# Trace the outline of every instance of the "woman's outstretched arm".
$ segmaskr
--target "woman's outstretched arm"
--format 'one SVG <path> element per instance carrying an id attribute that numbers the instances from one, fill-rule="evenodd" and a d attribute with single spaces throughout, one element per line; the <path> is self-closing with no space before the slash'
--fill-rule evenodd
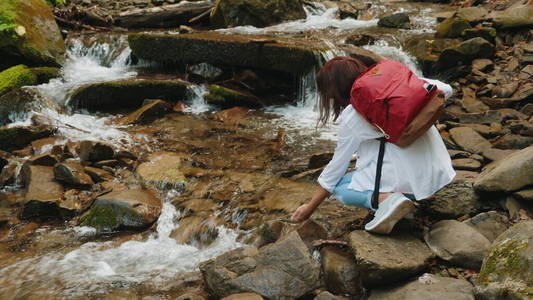
<path id="1" fill-rule="evenodd" d="M 315 192 L 309 203 L 304 204 L 297 208 L 295 212 L 292 214 L 291 221 L 296 222 L 301 222 L 309 218 L 315 210 L 331 193 L 326 190 L 320 186 Z"/>

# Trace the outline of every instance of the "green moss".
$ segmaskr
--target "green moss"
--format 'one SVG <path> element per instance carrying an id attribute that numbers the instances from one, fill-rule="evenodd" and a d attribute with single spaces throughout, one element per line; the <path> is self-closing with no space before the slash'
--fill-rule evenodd
<path id="1" fill-rule="evenodd" d="M 28 85 L 33 85 L 37 83 L 37 77 L 30 69 L 23 65 L 17 65 L 1 72 L 0 75 L 0 96 L 5 94 L 12 90 Z"/>
<path id="2" fill-rule="evenodd" d="M 258 107 L 262 105 L 261 101 L 255 96 L 250 94 L 230 89 L 217 85 L 212 85 L 207 88 L 209 93 L 204 96 L 205 99 L 208 103 L 225 107 L 238 106 Z"/>
<path id="3" fill-rule="evenodd" d="M 60 70 L 59 68 L 51 67 L 39 67 L 35 68 L 31 68 L 32 72 L 37 76 L 37 84 L 39 84 L 46 83 L 50 81 L 50 79 L 56 78 L 60 76 Z"/>
<path id="4" fill-rule="evenodd" d="M 112 206 L 95 205 L 90 209 L 89 213 L 82 218 L 80 225 L 94 227 L 99 231 L 108 232 L 117 229 L 120 225 L 118 216 Z"/>
<path id="5" fill-rule="evenodd" d="M 455 38 L 460 37 L 465 30 L 471 28 L 469 22 L 461 18 L 453 17 L 455 18 L 450 18 L 445 20 L 438 26 L 437 31 L 437 36 L 444 38 Z"/>
<path id="6" fill-rule="evenodd" d="M 483 284 L 486 285 L 493 281 L 493 277 L 510 277 L 522 280 L 520 277 L 526 271 L 528 267 L 519 254 L 526 249 L 528 245 L 528 240 L 510 240 L 510 241 L 497 245 L 490 249 L 478 277 L 478 281 Z M 533 285 L 533 278 L 531 278 L 529 284 Z"/>

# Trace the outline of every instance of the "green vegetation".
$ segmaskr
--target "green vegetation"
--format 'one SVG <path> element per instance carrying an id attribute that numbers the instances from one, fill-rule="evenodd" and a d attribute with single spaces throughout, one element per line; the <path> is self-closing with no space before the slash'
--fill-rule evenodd
<path id="1" fill-rule="evenodd" d="M 96 205 L 92 207 L 87 215 L 82 218 L 80 225 L 83 226 L 88 226 L 96 228 L 99 231 L 107 232 L 112 231 L 118 228 L 120 224 L 119 219 L 117 214 L 114 210 L 112 206 L 106 206 Z"/>
<path id="2" fill-rule="evenodd" d="M 26 85 L 32 85 L 37 84 L 38 78 L 32 70 L 27 67 L 23 65 L 18 65 L 5 70 L 0 73 L 0 96 L 5 94 L 14 89 L 19 88 Z"/>
<path id="3" fill-rule="evenodd" d="M 16 9 L 18 5 L 21 0 L 2 0 L 0 3 L 0 47 L 12 44 L 12 41 L 17 39 L 18 35 L 15 33 L 14 29 L 20 25 L 15 22 L 16 16 Z"/>
<path id="4" fill-rule="evenodd" d="M 47 4 L 53 7 L 61 7 L 66 5 L 65 0 L 46 0 Z"/>

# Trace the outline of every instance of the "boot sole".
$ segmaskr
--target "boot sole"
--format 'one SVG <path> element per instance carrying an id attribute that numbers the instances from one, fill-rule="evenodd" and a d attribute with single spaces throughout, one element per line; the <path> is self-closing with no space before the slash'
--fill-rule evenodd
<path id="1" fill-rule="evenodd" d="M 382 221 L 372 227 L 366 228 L 364 229 L 370 232 L 384 234 L 389 234 L 397 222 L 408 214 L 414 211 L 415 207 L 411 200 L 405 200 L 397 204 L 394 208 L 389 211 L 388 215 L 383 217 Z"/>

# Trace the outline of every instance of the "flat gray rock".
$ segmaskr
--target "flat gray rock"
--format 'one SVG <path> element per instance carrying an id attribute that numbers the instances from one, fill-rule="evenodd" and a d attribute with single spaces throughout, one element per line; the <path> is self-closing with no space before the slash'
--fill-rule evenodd
<path id="1" fill-rule="evenodd" d="M 481 213 L 471 218 L 462 222 L 472 227 L 482 234 L 491 242 L 508 228 L 509 218 L 505 214 L 495 211 L 491 211 L 487 212 Z"/>
<path id="2" fill-rule="evenodd" d="M 480 153 L 492 147 L 491 143 L 471 128 L 467 127 L 457 127 L 453 128 L 449 131 L 452 138 L 455 142 L 458 145 L 464 150 L 473 153 Z"/>

